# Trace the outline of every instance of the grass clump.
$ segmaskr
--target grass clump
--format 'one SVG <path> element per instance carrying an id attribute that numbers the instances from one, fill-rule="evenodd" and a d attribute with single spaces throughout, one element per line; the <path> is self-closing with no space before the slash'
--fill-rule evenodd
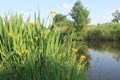
<path id="1" fill-rule="evenodd" d="M 30 21 L 30 16 L 25 23 L 23 20 L 23 16 L 21 15 L 16 14 L 16 15 L 11 14 L 9 19 L 6 15 L 4 19 L 1 16 L 0 19 L 0 79 L 3 80 L 84 80 L 86 79 L 85 74 L 85 63 L 84 63 L 86 58 L 83 54 L 77 61 L 76 57 L 77 47 L 75 50 L 75 44 L 73 47 L 72 42 L 73 33 L 69 34 L 69 38 L 67 38 L 67 40 L 62 41 L 61 36 L 62 35 L 61 30 L 56 30 L 55 27 L 50 28 L 46 29 L 43 24 L 45 24 L 40 22 L 40 16 L 36 17 L 36 13 L 35 16 L 34 21 Z"/>

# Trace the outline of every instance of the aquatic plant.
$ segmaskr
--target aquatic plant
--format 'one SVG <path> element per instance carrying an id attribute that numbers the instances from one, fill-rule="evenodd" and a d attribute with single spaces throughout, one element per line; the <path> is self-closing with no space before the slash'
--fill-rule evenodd
<path id="1" fill-rule="evenodd" d="M 35 17 L 34 19 L 36 20 L 32 21 L 31 22 L 30 17 L 28 17 L 27 21 L 23 21 L 23 16 L 21 15 L 15 14 L 17 15 L 11 14 L 9 19 L 6 15 L 4 19 L 1 16 L 0 19 L 0 54 L 1 58 L 0 65 L 0 79 L 3 80 L 85 80 L 85 73 L 84 64 L 79 63 L 79 61 L 76 61 L 76 55 L 77 49 L 72 47 L 72 41 L 73 33 L 69 34 L 69 39 L 68 37 L 65 43 L 60 40 L 62 40 L 60 36 L 61 36 L 61 30 L 57 30 L 57 32 L 55 27 L 54 27 L 51 29 L 46 29 L 43 24 L 45 24 L 40 22 L 40 18 L 39 14 L 38 17 L 34 16 Z M 55 13 L 56 12 L 51 12 L 51 14 Z M 84 59 L 85 59 L 85 57 L 81 57 Z M 33 14 L 36 15 L 36 14 L 37 13 Z"/>

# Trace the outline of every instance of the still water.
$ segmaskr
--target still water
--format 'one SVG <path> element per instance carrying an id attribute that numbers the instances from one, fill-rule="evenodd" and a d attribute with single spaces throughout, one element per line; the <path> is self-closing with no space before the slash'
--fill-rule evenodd
<path id="1" fill-rule="evenodd" d="M 89 42 L 88 45 L 88 54 L 90 57 L 90 61 L 89 59 L 90 66 L 88 70 L 88 74 L 91 78 L 93 80 L 120 80 L 120 43 L 118 42 Z"/>

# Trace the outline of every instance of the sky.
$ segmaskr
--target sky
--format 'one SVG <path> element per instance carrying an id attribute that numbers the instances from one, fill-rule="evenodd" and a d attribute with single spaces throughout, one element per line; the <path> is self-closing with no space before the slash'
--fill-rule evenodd
<path id="1" fill-rule="evenodd" d="M 51 11 L 56 11 L 56 12 L 61 14 L 66 15 L 71 11 L 73 6 L 76 1 L 77 0 L 1 0 L 0 5 L 0 15 L 3 16 L 4 16 L 4 13 L 17 13 L 15 12 L 20 13 L 24 13 L 24 16 L 28 16 L 29 14 L 33 15 L 36 10 L 37 13 L 38 9 L 40 11 L 41 19 L 46 19 L 50 12 Z M 120 0 L 81 0 L 83 6 L 90 12 L 89 17 L 91 20 L 89 24 L 96 24 L 100 23 L 98 24 L 109 22 L 113 19 L 112 14 L 116 9 L 120 9 Z M 67 18 L 71 19 L 70 16 Z"/>

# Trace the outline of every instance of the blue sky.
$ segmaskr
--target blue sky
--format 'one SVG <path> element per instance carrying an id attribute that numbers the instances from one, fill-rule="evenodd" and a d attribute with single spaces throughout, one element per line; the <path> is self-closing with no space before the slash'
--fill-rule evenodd
<path id="1" fill-rule="evenodd" d="M 55 12 L 63 14 L 67 14 L 71 11 L 72 7 L 74 4 L 76 0 L 2 0 L 0 3 L 0 15 L 3 16 L 4 16 L 4 13 L 13 12 L 24 13 L 27 17 L 29 13 L 30 14 L 33 15 L 34 11 L 38 11 L 39 8 L 41 15 L 42 19 L 46 19 L 49 14 L 50 11 L 57 11 Z M 89 12 L 90 10 L 90 15 L 88 16 L 92 19 L 91 20 L 90 24 L 94 24 L 103 23 L 110 22 L 112 19 L 113 18 L 111 14 L 112 14 L 115 9 L 120 9 L 120 0 L 81 0 L 82 3 L 84 7 L 88 9 Z"/>

